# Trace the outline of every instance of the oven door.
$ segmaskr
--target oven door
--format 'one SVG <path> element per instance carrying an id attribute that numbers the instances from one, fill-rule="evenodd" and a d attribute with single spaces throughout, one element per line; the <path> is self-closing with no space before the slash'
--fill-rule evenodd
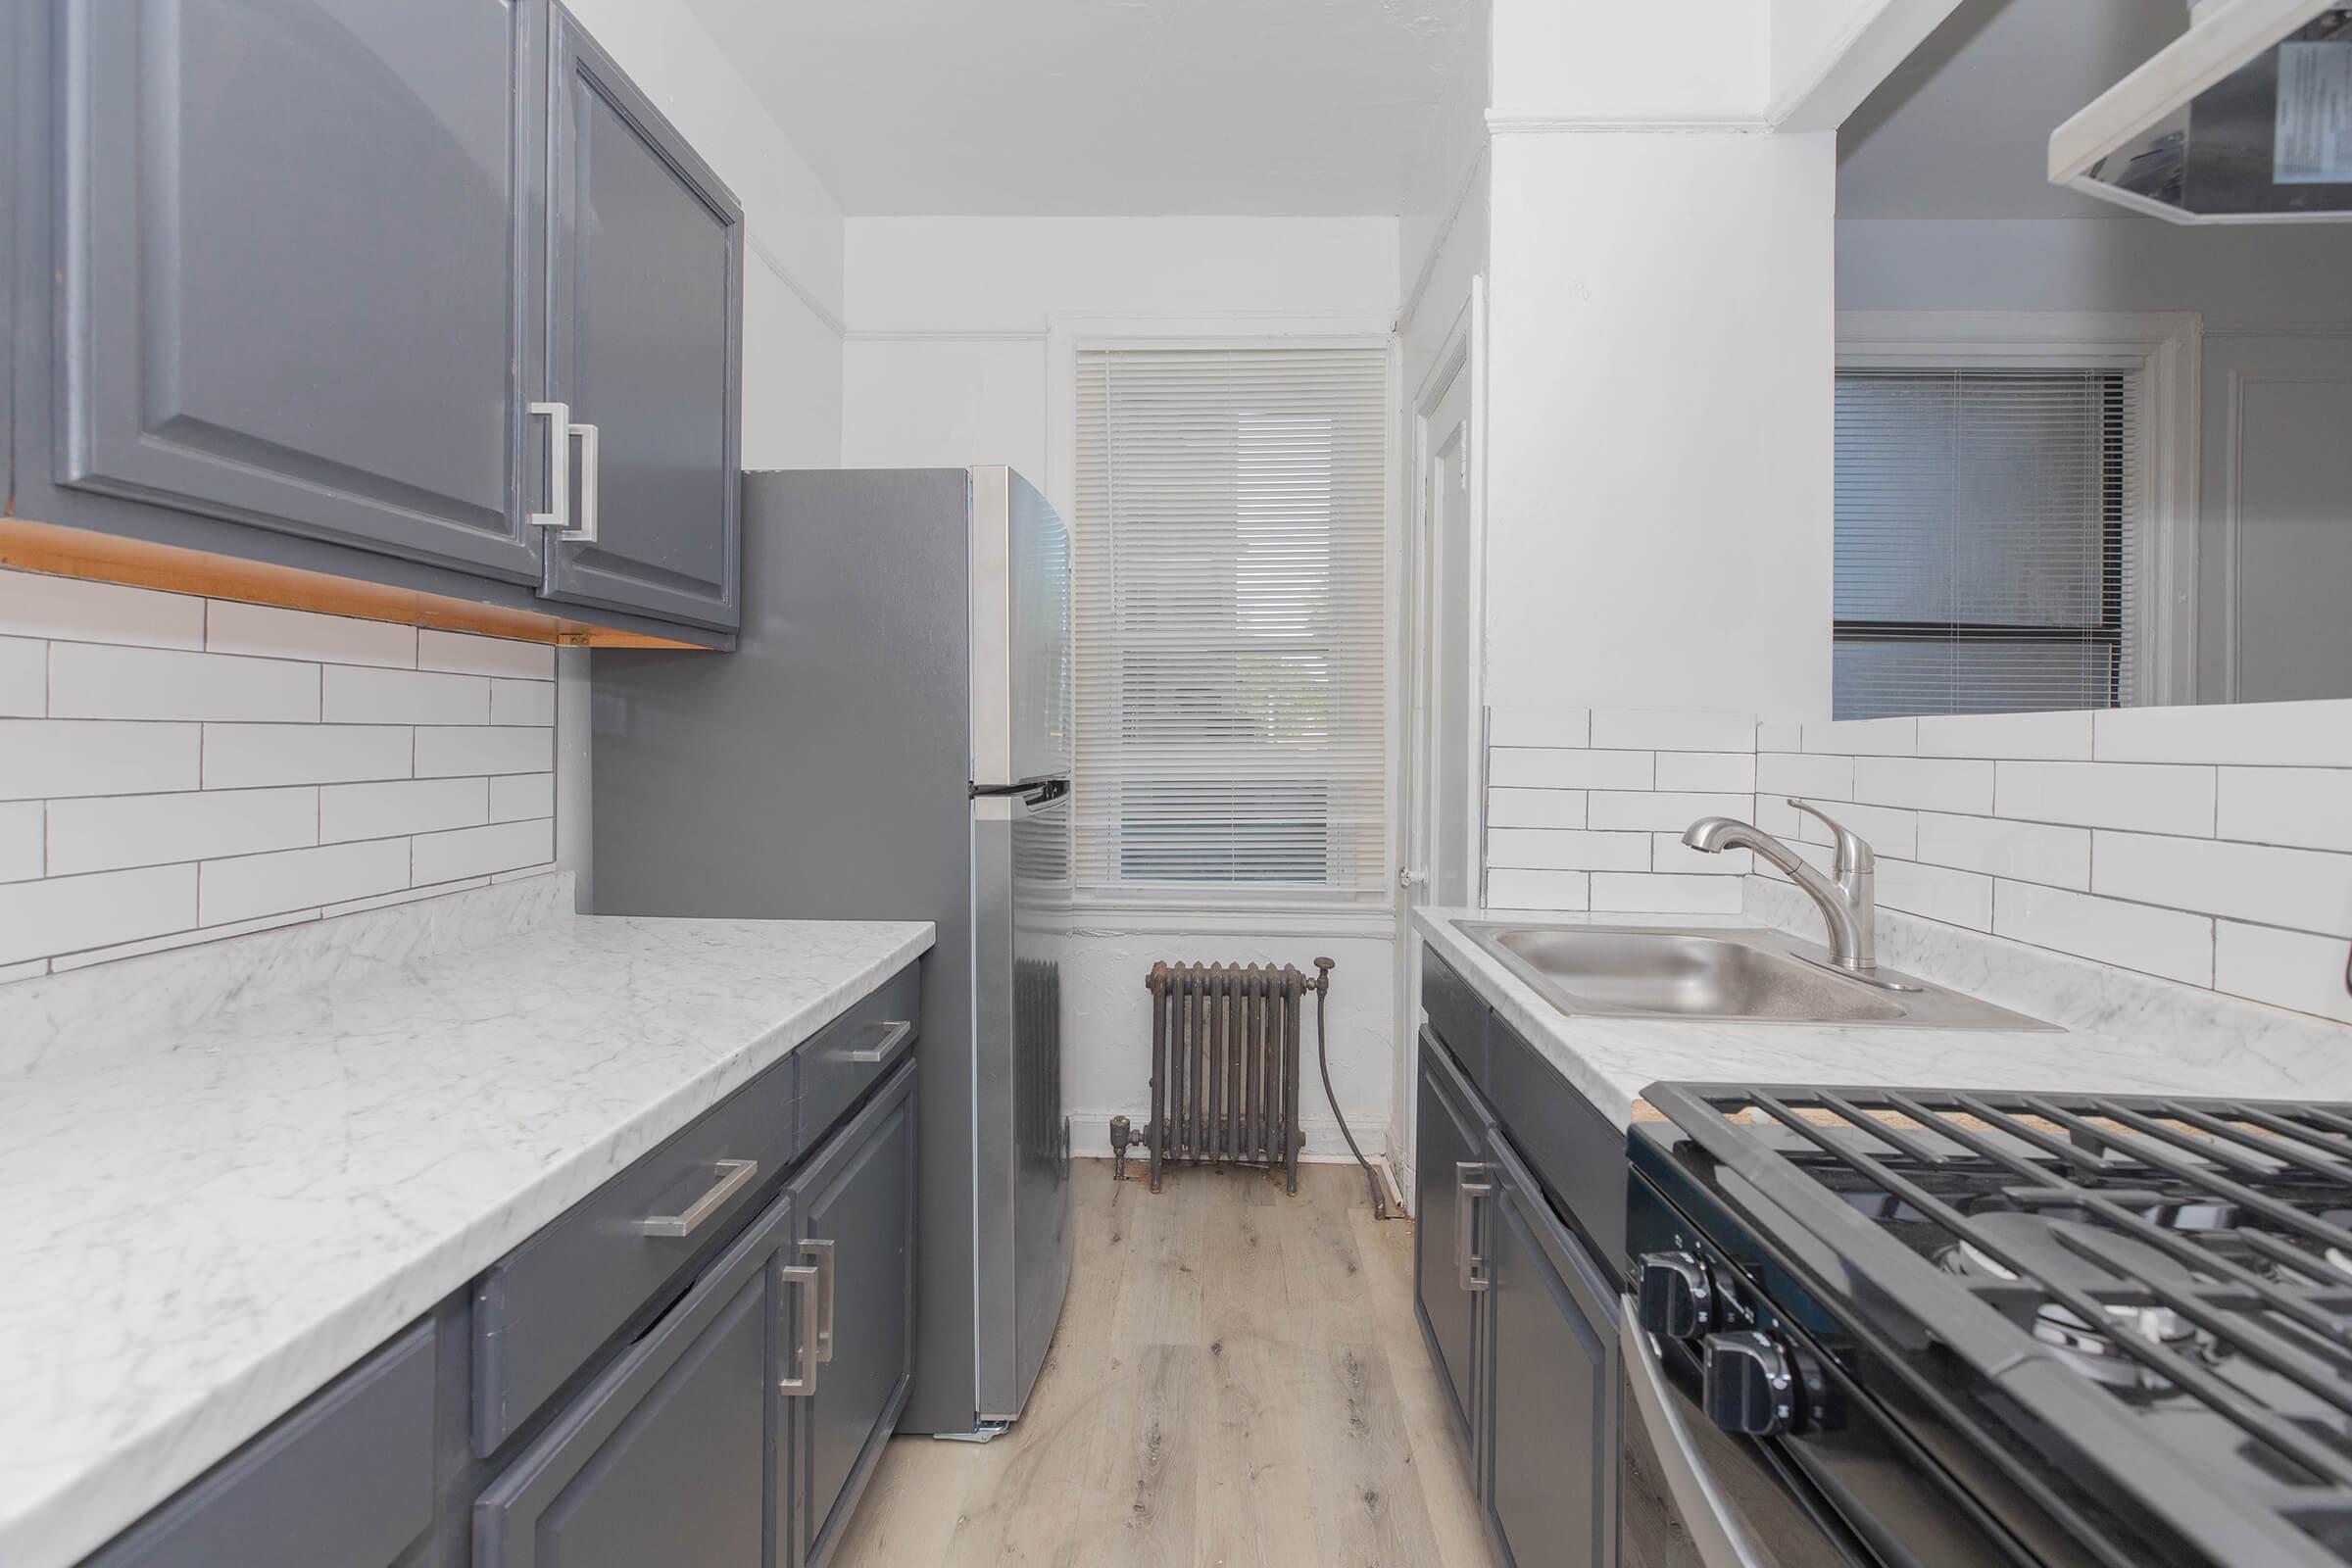
<path id="1" fill-rule="evenodd" d="M 1704 1568 L 1878 1568 L 1880 1560 L 1843 1530 L 1819 1519 L 1754 1445 L 1718 1429 L 1666 1366 L 1648 1333 L 1640 1327 L 1638 1305 L 1629 1296 L 1621 1302 L 1620 1329 L 1626 1392 L 1623 1403 L 1625 1430 L 1620 1472 L 1620 1549 L 1623 1568 L 1675 1568 L 1694 1562 Z"/>

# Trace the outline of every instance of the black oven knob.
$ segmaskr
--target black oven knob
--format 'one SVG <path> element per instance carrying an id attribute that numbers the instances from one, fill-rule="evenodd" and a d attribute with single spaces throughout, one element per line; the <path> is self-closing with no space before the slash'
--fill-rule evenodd
<path id="1" fill-rule="evenodd" d="M 1703 1342 L 1703 1396 L 1707 1413 L 1716 1424 L 1727 1431 L 1760 1437 L 1782 1432 L 1789 1426 L 1799 1392 L 1792 1364 L 1787 1353 L 1765 1334 L 1743 1331 L 1711 1334 Z"/>
<path id="2" fill-rule="evenodd" d="M 1682 1250 L 1642 1254 L 1638 1300 L 1640 1325 L 1647 1332 L 1667 1339 L 1690 1340 L 1708 1331 L 1714 1318 L 1711 1279 L 1705 1263 L 1695 1255 Z"/>

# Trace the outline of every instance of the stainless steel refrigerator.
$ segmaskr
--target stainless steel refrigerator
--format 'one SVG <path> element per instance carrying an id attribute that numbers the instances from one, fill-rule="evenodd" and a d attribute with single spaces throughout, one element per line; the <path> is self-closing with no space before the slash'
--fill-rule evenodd
<path id="1" fill-rule="evenodd" d="M 924 960 L 919 1080 L 920 1156 L 915 1376 L 902 1431 L 979 1434 L 1020 1415 L 1057 1324 L 1071 1263 L 1067 1123 L 1061 1107 L 1059 961 L 1068 927 L 1069 561 L 1066 527 L 1031 483 L 1004 468 L 747 472 L 743 480 L 743 632 L 734 654 L 601 649 L 594 654 L 591 905 L 598 912 L 746 917 L 929 918 L 938 924 L 938 944 Z"/>

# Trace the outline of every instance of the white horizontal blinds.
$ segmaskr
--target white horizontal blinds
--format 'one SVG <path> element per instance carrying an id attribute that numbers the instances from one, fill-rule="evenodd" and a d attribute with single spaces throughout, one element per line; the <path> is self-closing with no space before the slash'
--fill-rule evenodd
<path id="1" fill-rule="evenodd" d="M 1836 542 L 1834 709 L 1838 718 L 2113 707 L 2132 699 L 2134 542 L 2139 531 L 2138 375 L 2101 369 L 1840 369 L 1836 380 Z"/>
<path id="2" fill-rule="evenodd" d="M 1386 355 L 1378 349 L 1152 349 L 1090 350 L 1079 354 L 1075 582 L 1074 875 L 1083 895 L 1188 899 L 1248 889 L 1273 896 L 1351 896 L 1381 889 L 1386 857 L 1385 546 Z"/>

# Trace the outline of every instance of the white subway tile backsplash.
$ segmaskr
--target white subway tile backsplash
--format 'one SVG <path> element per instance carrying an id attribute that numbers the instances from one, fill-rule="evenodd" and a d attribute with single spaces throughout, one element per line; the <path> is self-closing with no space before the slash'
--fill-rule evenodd
<path id="1" fill-rule="evenodd" d="M 185 790 L 197 788 L 202 729 L 196 724 L 45 719 L 0 720 L 0 799 L 16 800 L 67 796 Z"/>
<path id="2" fill-rule="evenodd" d="M 555 809 L 555 775 L 551 773 L 500 775 L 487 779 L 489 821 L 502 822 L 554 815 Z"/>
<path id="3" fill-rule="evenodd" d="M 417 836 L 414 841 L 413 880 L 420 885 L 542 864 L 554 858 L 553 821 L 541 818 Z"/>
<path id="4" fill-rule="evenodd" d="M 555 722 L 555 688 L 553 682 L 500 678 L 491 681 L 491 700 L 489 721 L 494 724 L 553 726 Z"/>
<path id="5" fill-rule="evenodd" d="M 2224 839 L 2352 852 L 2352 772 L 2340 769 L 2278 767 L 2224 767 L 2219 770 L 2216 835 Z"/>
<path id="6" fill-rule="evenodd" d="M 1753 754 L 1755 720 L 1752 714 L 1697 711 L 1595 710 L 1592 716 L 1592 748 L 1613 750 L 1713 752 L 1739 751 Z"/>
<path id="7" fill-rule="evenodd" d="M 441 897 L 454 893 L 489 886 L 493 879 L 487 875 L 398 890 L 394 892 L 324 906 L 319 913 L 326 918 Z"/>
<path id="8" fill-rule="evenodd" d="M 1654 782 L 1654 754 L 1643 752 L 1603 752 L 1591 750 L 1511 748 L 1496 747 L 1491 752 L 1490 784 L 1498 787 L 1648 790 Z"/>
<path id="9" fill-rule="evenodd" d="M 415 667 L 418 634 L 414 626 L 230 601 L 213 601 L 207 612 L 205 646 L 209 651 L 336 663 Z"/>
<path id="10" fill-rule="evenodd" d="M 52 800 L 47 807 L 47 873 L 52 876 L 232 856 L 317 844 L 319 808 L 315 788 L 298 788 L 216 791 Z"/>
<path id="11" fill-rule="evenodd" d="M 439 724 L 477 725 L 489 722 L 492 683 L 487 677 L 402 669 L 330 665 L 324 667 L 322 717 L 328 722 L 375 724 Z"/>
<path id="12" fill-rule="evenodd" d="M 1518 869 L 1609 870 L 1648 870 L 1651 857 L 1649 836 L 1644 833 L 1538 829 L 1489 828 L 1486 859 L 1491 866 Z"/>
<path id="13" fill-rule="evenodd" d="M 1594 829 L 1684 832 L 1695 819 L 1710 815 L 1727 815 L 1743 819 L 1752 808 L 1752 796 L 1741 794 L 1594 791 L 1588 796 L 1588 824 Z"/>
<path id="14" fill-rule="evenodd" d="M 1567 748 L 1584 749 L 1590 745 L 1591 711 L 1585 709 L 1522 709 L 1514 707 L 1494 710 L 1489 722 L 1488 745 L 1494 747 Z"/>
<path id="15" fill-rule="evenodd" d="M 199 597 L 13 570 L 0 570 L 0 634 L 187 649 L 203 647 L 207 602 Z"/>
<path id="16" fill-rule="evenodd" d="M 1599 872 L 1592 875 L 1591 908 L 1595 911 L 1665 913 L 1738 913 L 1742 904 L 1739 878 L 1701 875 L 1671 875 Z"/>
<path id="17" fill-rule="evenodd" d="M 40 640 L 0 636 L 0 716 L 43 716 L 46 709 L 47 671 L 47 644 Z"/>
<path id="18" fill-rule="evenodd" d="M 1917 756 L 1918 747 L 1918 718 L 1898 717 L 1809 723 L 1802 725 L 1802 745 L 1805 752 L 1865 756 Z"/>
<path id="19" fill-rule="evenodd" d="M 1489 827 L 1583 828 L 1586 820 L 1586 792 L 1579 790 L 1498 788 L 1489 791 L 1488 817 Z"/>
<path id="20" fill-rule="evenodd" d="M 38 801 L 0 803 L 0 884 L 40 877 L 44 870 L 44 805 Z"/>
<path id="21" fill-rule="evenodd" d="M 2094 716 L 2094 756 L 2097 760 L 2352 767 L 2352 717 L 2341 700 L 2129 709 L 2100 711 Z"/>
<path id="22" fill-rule="evenodd" d="M 1917 720 L 1919 757 L 1989 759 L 2034 759 L 2088 761 L 2092 756 L 2093 715 L 2089 710 L 1923 716 Z"/>
<path id="23" fill-rule="evenodd" d="M 318 843 L 333 843 L 432 832 L 483 824 L 489 820 L 489 780 L 476 777 L 325 785 L 318 798 Z"/>
<path id="24" fill-rule="evenodd" d="M 1777 752 L 1794 753 L 1802 751 L 1802 725 L 1796 722 L 1764 720 L 1757 724 L 1755 736 L 1755 749 L 1759 754 Z"/>
<path id="25" fill-rule="evenodd" d="M 2214 989 L 2240 997 L 2352 1023 L 2352 995 L 2345 987 L 2345 943 L 2332 938 L 2224 920 L 2217 922 Z"/>
<path id="26" fill-rule="evenodd" d="M 1854 758 L 1838 756 L 1772 753 L 1760 755 L 1756 760 L 1756 792 L 1779 797 L 1797 797 L 1825 801 L 1844 801 L 1853 799 Z"/>
<path id="27" fill-rule="evenodd" d="M 1486 892 L 1486 905 L 1496 909 L 1581 911 L 1590 908 L 1590 873 L 1578 872 L 1499 868 L 1489 871 Z"/>
<path id="28" fill-rule="evenodd" d="M 2101 895 L 2352 939 L 2352 855 L 2102 830 L 2093 835 L 2091 891 Z"/>
<path id="29" fill-rule="evenodd" d="M 555 677 L 555 651 L 552 645 L 429 629 L 418 632 L 417 665 L 423 669 L 548 680 Z"/>
<path id="30" fill-rule="evenodd" d="M 1655 789 L 1672 792 L 1728 792 L 1750 793 L 1756 788 L 1756 757 L 1747 754 L 1660 751 L 1656 757 Z"/>
<path id="31" fill-rule="evenodd" d="M 1852 802 L 1819 803 L 1838 822 L 1863 837 L 1878 854 L 1907 858 L 1914 857 L 1918 841 L 1918 812 Z M 1834 845 L 1834 833 L 1820 818 L 1809 813 L 1797 812 L 1789 808 L 1795 817 L 1794 836 L 1800 840 L 1823 845 Z"/>
<path id="32" fill-rule="evenodd" d="M 1977 930 L 1991 928 L 1993 878 L 1984 874 L 1897 858 L 1881 858 L 1877 862 L 1876 893 L 1879 903 L 1887 907 Z"/>
<path id="33" fill-rule="evenodd" d="M 410 840 L 392 838 L 207 861 L 203 862 L 197 923 L 215 925 L 363 897 L 406 886 L 410 883 Z"/>
<path id="34" fill-rule="evenodd" d="M 1862 803 L 1956 812 L 1991 813 L 1994 802 L 1994 763 L 1989 760 L 1863 756 L 1855 760 L 1854 799 Z"/>
<path id="35" fill-rule="evenodd" d="M 2209 767 L 2006 760 L 1996 763 L 1995 808 L 1999 816 L 2028 820 L 2189 835 L 2210 835 L 2214 823 L 2215 770 Z"/>
<path id="36" fill-rule="evenodd" d="M 1916 858 L 1924 862 L 2082 891 L 2089 887 L 2091 837 L 2090 829 L 1923 811 L 1916 816 Z"/>
<path id="37" fill-rule="evenodd" d="M 203 727 L 203 786 L 211 790 L 296 783 L 325 783 L 409 777 L 412 772 L 416 733 L 410 727 L 326 724 L 209 724 Z"/>
<path id="38" fill-rule="evenodd" d="M 1752 854 L 1742 849 L 1706 853 L 1689 847 L 1678 832 L 1652 833 L 1650 869 L 1658 873 L 1707 875 L 1745 875 L 1752 869 Z"/>
<path id="39" fill-rule="evenodd" d="M 416 732 L 416 774 L 418 778 L 547 771 L 553 768 L 553 730 L 539 728 L 483 726 L 479 727 L 419 727 Z"/>
<path id="40" fill-rule="evenodd" d="M 321 911 L 313 908 L 281 912 L 245 921 L 174 932 L 153 938 L 59 956 L 52 960 L 52 967 L 61 973 L 124 958 L 183 948 L 317 920 Z"/>
<path id="41" fill-rule="evenodd" d="M 0 963 L 12 963 L 137 940 L 193 926 L 196 913 L 196 866 L 182 864 L 0 884 Z"/>
<path id="42" fill-rule="evenodd" d="M 1993 933 L 2025 943 L 2210 988 L 2214 974 L 2214 922 L 2211 917 L 2001 879 L 1994 892 Z"/>
<path id="43" fill-rule="evenodd" d="M 316 664 L 220 654 L 58 641 L 51 646 L 48 710 L 52 717 L 268 721 L 316 721 L 319 716 L 319 667 Z"/>

